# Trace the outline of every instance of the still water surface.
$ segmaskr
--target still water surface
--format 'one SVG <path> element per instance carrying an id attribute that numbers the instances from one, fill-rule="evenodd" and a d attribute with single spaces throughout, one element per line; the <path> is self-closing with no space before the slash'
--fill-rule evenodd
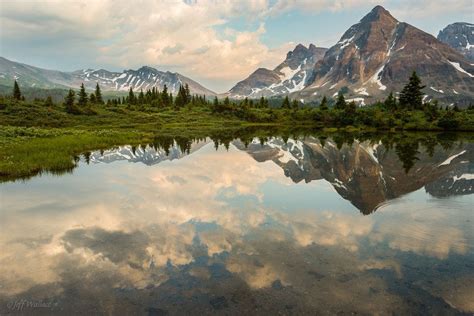
<path id="1" fill-rule="evenodd" d="M 150 315 L 223 313 L 228 314 L 413 314 L 470 314 L 474 312 L 474 143 L 455 142 L 446 148 L 439 145 L 429 148 L 418 145 L 413 154 L 396 146 L 389 148 L 379 142 L 359 141 L 338 145 L 330 138 L 305 137 L 297 140 L 270 138 L 261 143 L 257 138 L 247 145 L 237 139 L 217 149 L 210 139 L 192 142 L 184 151 L 174 142 L 166 149 L 124 146 L 83 156 L 72 173 L 59 176 L 46 174 L 28 180 L 1 184 L 0 243 L 0 314 L 146 314 Z"/>

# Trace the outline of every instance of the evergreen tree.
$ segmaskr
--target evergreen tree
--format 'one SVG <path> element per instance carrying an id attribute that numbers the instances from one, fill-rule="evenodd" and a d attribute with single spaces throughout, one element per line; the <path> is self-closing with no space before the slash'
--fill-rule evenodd
<path id="1" fill-rule="evenodd" d="M 346 114 L 350 115 L 351 116 L 355 115 L 357 109 L 357 105 L 356 105 L 355 101 L 351 101 L 351 102 L 346 103 L 346 107 L 345 110 Z"/>
<path id="2" fill-rule="evenodd" d="M 48 95 L 44 103 L 44 105 L 50 107 L 54 105 L 52 99 L 53 98 L 49 95 Z"/>
<path id="3" fill-rule="evenodd" d="M 337 101 L 335 105 L 335 109 L 337 109 L 342 110 L 346 108 L 346 102 L 343 94 L 339 92 Z"/>
<path id="4" fill-rule="evenodd" d="M 249 106 L 249 101 L 247 97 L 242 101 L 242 104 L 241 104 L 243 108 L 248 108 Z"/>
<path id="5" fill-rule="evenodd" d="M 104 104 L 103 98 L 102 97 L 101 90 L 98 83 L 96 84 L 95 93 L 95 102 L 98 104 Z"/>
<path id="6" fill-rule="evenodd" d="M 321 102 L 319 107 L 321 111 L 327 111 L 328 109 L 327 99 L 326 96 L 324 96 Z"/>
<path id="7" fill-rule="evenodd" d="M 282 105 L 281 107 L 285 109 L 289 109 L 290 107 L 290 102 L 288 96 L 289 95 L 285 96 L 284 101 L 283 99 Z"/>
<path id="8" fill-rule="evenodd" d="M 161 99 L 164 106 L 166 107 L 170 105 L 170 101 L 168 91 L 167 85 L 165 84 L 163 88 L 163 90 L 161 94 Z"/>
<path id="9" fill-rule="evenodd" d="M 175 99 L 175 104 L 176 108 L 179 108 L 187 104 L 188 102 L 189 97 L 188 95 L 189 91 L 189 87 L 187 88 L 180 85 L 178 92 Z"/>
<path id="10" fill-rule="evenodd" d="M 18 84 L 16 80 L 14 81 L 13 94 L 13 98 L 17 100 L 22 100 L 22 97 L 20 89 Z"/>
<path id="11" fill-rule="evenodd" d="M 87 104 L 88 98 L 87 94 L 85 90 L 84 84 L 82 82 L 79 93 L 78 105 L 82 107 L 85 107 Z"/>
<path id="12" fill-rule="evenodd" d="M 71 88 L 65 98 L 64 104 L 66 108 L 66 112 L 72 114 L 78 114 L 78 110 L 74 103 L 75 101 L 75 93 Z"/>
<path id="13" fill-rule="evenodd" d="M 89 97 L 90 103 L 95 104 L 96 102 L 96 98 L 94 93 L 91 93 Z"/>
<path id="14" fill-rule="evenodd" d="M 416 73 L 416 71 L 414 71 L 409 79 L 409 81 L 402 90 L 400 94 L 400 98 L 399 99 L 401 107 L 409 110 L 418 109 L 422 109 L 423 105 L 422 100 L 423 102 L 423 98 L 424 92 L 420 91 L 426 87 L 421 84 L 421 80 Z"/>
<path id="15" fill-rule="evenodd" d="M 139 94 L 138 97 L 138 104 L 144 104 L 145 100 L 145 96 L 142 89 L 141 89 Z"/>
<path id="16" fill-rule="evenodd" d="M 131 104 L 135 104 L 135 95 L 131 86 L 129 90 L 128 103 Z"/>
<path id="17" fill-rule="evenodd" d="M 262 96 L 260 97 L 262 98 L 260 98 L 258 107 L 261 108 L 267 108 L 269 104 L 268 105 L 268 100 L 264 98 L 266 97 Z"/>
<path id="18" fill-rule="evenodd" d="M 397 101 L 392 92 L 390 92 L 389 96 L 385 99 L 384 104 L 385 109 L 389 111 L 395 111 L 397 107 Z"/>
<path id="19" fill-rule="evenodd" d="M 184 87 L 185 103 L 186 104 L 190 102 L 191 95 L 190 92 L 189 85 L 186 83 Z"/>
<path id="20" fill-rule="evenodd" d="M 217 97 L 215 97 L 213 103 L 214 108 L 217 108 L 219 106 L 219 102 Z"/>
<path id="21" fill-rule="evenodd" d="M 299 108 L 299 103 L 295 98 L 292 102 L 292 107 L 295 111 L 296 110 Z"/>
<path id="22" fill-rule="evenodd" d="M 230 106 L 230 102 L 229 97 L 226 97 L 224 100 L 223 105 L 224 103 L 225 107 L 229 107 Z"/>

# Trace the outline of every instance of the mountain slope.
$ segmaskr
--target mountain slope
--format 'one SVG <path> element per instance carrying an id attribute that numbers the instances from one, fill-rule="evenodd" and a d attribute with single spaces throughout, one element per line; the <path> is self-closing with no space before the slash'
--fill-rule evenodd
<path id="1" fill-rule="evenodd" d="M 113 72 L 102 69 L 98 70 L 89 69 L 70 72 L 64 72 L 44 69 L 20 63 L 14 62 L 0 56 L 0 84 L 11 85 L 16 78 L 20 85 L 28 87 L 45 88 L 78 88 L 82 82 L 89 89 L 94 89 L 97 82 L 99 83 L 103 91 L 128 91 L 130 87 L 137 91 L 141 89 L 146 90 L 154 87 L 162 90 L 165 83 L 171 93 L 177 93 L 180 84 L 188 84 L 192 93 L 208 95 L 209 96 L 216 95 L 216 93 L 204 87 L 195 81 L 178 73 L 166 72 L 160 71 L 152 67 L 144 66 L 136 70 L 125 70 L 122 72 Z"/>
<path id="2" fill-rule="evenodd" d="M 462 105 L 474 101 L 474 66 L 460 54 L 450 47 L 428 34 L 406 23 L 397 21 L 390 13 L 381 6 L 377 6 L 358 23 L 354 25 L 345 32 L 338 43 L 329 49 L 322 60 L 316 63 L 311 82 L 297 96 L 305 99 L 318 98 L 323 95 L 336 96 L 339 90 L 346 93 L 348 98 L 356 99 L 362 103 L 372 102 L 383 98 L 391 91 L 400 91 L 412 72 L 416 70 L 427 87 L 425 91 L 428 99 L 435 98 L 445 103 L 452 103 L 456 102 Z"/>
<path id="3" fill-rule="evenodd" d="M 439 32 L 437 39 L 447 44 L 458 51 L 471 61 L 474 62 L 474 24 L 466 23 L 462 22 L 458 22 L 449 25 Z"/>
<path id="4" fill-rule="evenodd" d="M 14 79 L 17 79 L 22 86 L 41 88 L 66 88 L 67 86 L 61 83 L 72 81 L 74 76 L 70 73 L 43 69 L 28 65 L 11 61 L 0 56 L 0 84 L 10 86 L 12 86 Z"/>
<path id="5" fill-rule="evenodd" d="M 283 95 L 302 90 L 308 82 L 315 63 L 323 57 L 327 49 L 318 47 L 310 43 L 308 48 L 301 44 L 298 44 L 293 51 L 288 52 L 285 60 L 279 65 L 275 69 L 271 70 L 264 68 L 259 68 L 246 79 L 236 84 L 227 94 L 233 98 L 258 98 L 262 96 L 267 96 Z"/>

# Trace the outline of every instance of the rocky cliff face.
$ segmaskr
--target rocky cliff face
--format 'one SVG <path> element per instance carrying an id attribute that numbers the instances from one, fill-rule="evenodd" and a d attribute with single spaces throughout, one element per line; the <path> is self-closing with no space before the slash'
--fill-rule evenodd
<path id="1" fill-rule="evenodd" d="M 474 24 L 459 22 L 448 25 L 438 33 L 437 39 L 445 43 L 459 52 L 472 62 L 474 62 Z"/>
<path id="2" fill-rule="evenodd" d="M 230 97 L 240 99 L 247 97 L 250 98 L 259 98 L 262 96 L 269 96 L 284 95 L 301 90 L 305 87 L 309 80 L 315 63 L 323 57 L 327 49 L 318 47 L 312 44 L 307 47 L 299 43 L 293 51 L 288 52 L 285 60 L 279 65 L 275 69 L 271 70 L 264 68 L 259 68 L 246 79 L 238 83 L 227 93 Z"/>
<path id="3" fill-rule="evenodd" d="M 426 86 L 426 99 L 436 98 L 444 103 L 452 103 L 467 104 L 474 101 L 474 66 L 466 58 L 444 43 L 440 42 L 432 36 L 406 23 L 397 21 L 392 15 L 381 6 L 377 6 L 358 23 L 354 25 L 346 31 L 337 44 L 330 48 L 322 60 L 316 63 L 312 77 L 312 82 L 296 96 L 307 99 L 325 96 L 336 96 L 339 91 L 346 93 L 346 98 L 353 99 L 363 104 L 382 99 L 391 91 L 400 91 L 413 71 L 417 71 Z"/>

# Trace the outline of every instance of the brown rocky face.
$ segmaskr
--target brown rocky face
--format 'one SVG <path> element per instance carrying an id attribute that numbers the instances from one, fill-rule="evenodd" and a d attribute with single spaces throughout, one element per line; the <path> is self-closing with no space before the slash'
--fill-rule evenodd
<path id="1" fill-rule="evenodd" d="M 326 48 L 317 47 L 311 44 L 308 48 L 301 44 L 298 44 L 293 51 L 288 52 L 285 60 L 273 70 L 263 68 L 259 68 L 246 79 L 236 84 L 227 94 L 232 98 L 241 99 L 246 97 L 253 98 L 258 98 L 265 96 L 285 95 L 303 89 L 310 78 L 315 63 L 322 58 L 327 50 Z"/>
<path id="2" fill-rule="evenodd" d="M 346 98 L 354 98 L 365 104 L 384 99 L 390 91 L 400 91 L 413 71 L 417 71 L 426 87 L 425 91 L 427 100 L 436 98 L 444 103 L 457 103 L 462 106 L 474 101 L 474 66 L 460 54 L 447 45 L 439 41 L 434 37 L 408 24 L 398 21 L 387 11 L 378 5 L 358 23 L 354 25 L 345 33 L 337 44 L 330 48 L 324 58 L 315 65 L 312 82 L 301 92 L 295 93 L 295 97 L 308 98 L 319 98 L 323 95 L 335 97 L 339 91 L 347 92 Z"/>

